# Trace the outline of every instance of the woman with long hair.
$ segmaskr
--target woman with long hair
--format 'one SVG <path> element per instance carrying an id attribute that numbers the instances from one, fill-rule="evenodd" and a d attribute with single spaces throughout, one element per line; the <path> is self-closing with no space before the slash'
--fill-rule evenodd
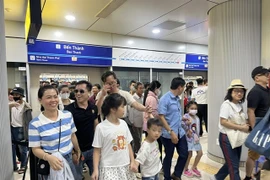
<path id="1" fill-rule="evenodd" d="M 159 81 L 155 80 L 153 81 L 152 81 L 147 89 L 145 90 L 143 104 L 144 106 L 148 106 L 152 108 L 152 114 L 154 117 L 155 118 L 159 118 L 158 109 L 158 97 L 160 96 L 161 92 L 161 84 Z M 147 122 L 150 118 L 148 113 L 144 113 L 144 117 L 143 130 L 147 137 Z M 160 155 L 160 159 L 162 162 L 162 144 L 160 139 L 161 138 L 157 139 L 159 145 Z"/>

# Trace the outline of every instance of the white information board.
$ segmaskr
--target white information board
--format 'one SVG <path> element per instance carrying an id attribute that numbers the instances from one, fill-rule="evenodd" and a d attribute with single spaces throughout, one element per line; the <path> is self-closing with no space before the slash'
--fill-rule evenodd
<path id="1" fill-rule="evenodd" d="M 125 67 L 129 67 L 148 68 L 152 68 L 173 69 L 184 69 L 185 62 L 186 56 L 185 54 L 170 53 L 141 50 L 124 49 L 120 48 L 113 48 L 113 57 L 112 66 Z"/>

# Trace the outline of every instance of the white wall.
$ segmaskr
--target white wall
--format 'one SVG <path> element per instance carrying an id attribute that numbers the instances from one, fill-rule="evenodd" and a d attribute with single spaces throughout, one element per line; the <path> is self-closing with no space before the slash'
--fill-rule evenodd
<path id="1" fill-rule="evenodd" d="M 107 46 L 120 47 L 141 49 L 158 51 L 169 52 L 194 53 L 195 54 L 208 54 L 208 47 L 204 45 L 200 45 L 174 42 L 159 40 L 150 39 L 120 35 L 107 33 L 99 32 L 88 31 L 75 29 L 43 25 L 37 39 L 49 40 L 54 41 L 64 41 L 69 42 L 89 44 Z M 6 21 L 5 20 L 6 36 L 11 37 L 17 37 L 24 38 L 24 25 L 22 22 Z M 20 43 L 20 45 L 25 44 L 24 39 L 20 39 L 12 43 Z M 58 31 L 62 33 L 62 37 L 56 37 L 54 33 Z M 127 42 L 131 39 L 134 43 L 130 46 Z M 21 51 L 26 51 L 26 45 L 25 48 L 22 48 Z M 9 57 L 7 59 L 9 62 Z"/>
<path id="2" fill-rule="evenodd" d="M 40 111 L 40 105 L 38 101 L 37 94 L 39 87 L 39 77 L 41 73 L 55 73 L 72 74 L 81 73 L 86 74 L 88 75 L 88 79 L 91 83 L 95 84 L 96 83 L 101 83 L 101 78 L 100 78 L 102 74 L 108 68 L 100 68 L 82 67 L 60 66 L 56 66 L 50 65 L 52 66 L 44 65 L 31 65 L 29 66 L 30 72 L 30 78 L 31 76 L 30 82 L 28 82 L 30 85 L 30 97 L 31 103 L 33 110 L 33 115 L 34 117 L 38 115 Z"/>

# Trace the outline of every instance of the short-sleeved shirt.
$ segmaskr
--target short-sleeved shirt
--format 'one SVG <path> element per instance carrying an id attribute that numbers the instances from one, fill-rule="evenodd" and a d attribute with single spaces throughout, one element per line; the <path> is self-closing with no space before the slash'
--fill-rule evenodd
<path id="1" fill-rule="evenodd" d="M 133 139 L 131 134 L 125 121 L 119 119 L 119 124 L 117 125 L 112 123 L 106 119 L 106 120 L 97 125 L 96 129 L 93 143 L 93 147 L 97 148 L 101 148 L 100 167 L 120 167 L 125 166 L 130 164 L 129 148 L 128 146 Z"/>
<path id="2" fill-rule="evenodd" d="M 194 98 L 197 103 L 200 104 L 207 104 L 207 96 L 208 86 L 198 86 L 197 88 L 192 90 L 192 94 L 191 98 L 193 99 Z"/>
<path id="3" fill-rule="evenodd" d="M 152 114 L 154 117 L 158 117 L 158 98 L 155 94 L 154 92 L 150 91 L 149 91 L 145 102 L 145 106 L 150 106 L 152 109 Z M 144 121 L 147 121 L 149 118 L 148 113 L 144 113 Z"/>
<path id="4" fill-rule="evenodd" d="M 185 132 L 181 125 L 182 119 L 181 107 L 179 97 L 174 95 L 171 91 L 169 91 L 161 97 L 158 107 L 158 110 L 159 114 L 164 115 L 165 119 L 170 127 L 176 135 L 181 138 L 182 137 L 185 135 Z M 170 139 L 172 138 L 165 128 L 162 128 L 162 137 Z"/>
<path id="5" fill-rule="evenodd" d="M 250 91 L 248 94 L 247 99 L 247 104 L 248 108 L 255 108 L 255 117 L 264 117 L 268 110 L 270 106 L 270 90 L 267 86 L 267 88 L 265 88 L 258 84 L 256 84 Z"/>
<path id="6" fill-rule="evenodd" d="M 159 147 L 157 141 L 150 143 L 146 141 L 145 140 L 142 144 L 140 149 L 137 155 L 136 159 L 140 164 L 141 171 L 142 177 L 149 177 L 154 176 L 159 173 L 160 169 L 161 171 L 162 165 L 160 159 L 160 154 Z"/>
<path id="7" fill-rule="evenodd" d="M 32 120 L 29 125 L 29 147 L 41 147 L 44 151 L 49 153 L 53 153 L 58 151 L 58 145 L 59 147 L 59 152 L 63 155 L 69 154 L 72 150 L 73 149 L 73 145 L 71 139 L 71 137 L 72 133 L 76 132 L 76 128 L 74 124 L 72 115 L 71 113 L 67 111 L 63 111 L 63 112 L 59 110 L 58 113 L 58 117 L 56 121 L 53 121 L 44 116 L 42 112 L 38 117 L 37 117 Z M 60 145 L 59 142 L 59 135 L 60 137 Z M 61 129 L 60 127 L 61 124 Z"/>
<path id="8" fill-rule="evenodd" d="M 228 100 L 227 100 L 223 102 L 221 106 L 220 111 L 219 117 L 221 118 L 228 119 L 226 120 L 231 119 L 232 119 L 236 116 L 242 115 L 244 118 L 245 119 L 247 118 L 243 111 L 242 105 L 238 103 L 238 104 L 233 103 Z M 219 126 L 218 124 L 219 130 L 220 132 L 224 134 L 226 134 L 226 132 L 224 128 L 225 127 L 221 125 L 220 120 L 219 121 Z"/>
<path id="9" fill-rule="evenodd" d="M 79 145 L 82 152 L 89 150 L 92 148 L 92 144 L 94 136 L 94 129 L 95 121 L 97 118 L 98 111 L 96 106 L 89 102 L 88 103 L 88 107 L 85 109 L 79 107 L 76 101 L 66 107 L 65 110 L 67 110 L 71 112 L 73 116 L 75 125 L 77 129 L 76 135 L 78 140 Z"/>
<path id="10" fill-rule="evenodd" d="M 23 109 L 25 105 L 24 101 L 22 104 L 21 104 L 17 107 L 12 107 L 11 110 L 11 126 L 14 127 L 23 127 Z"/>
<path id="11" fill-rule="evenodd" d="M 130 93 L 126 91 L 120 90 L 119 89 L 118 93 L 125 98 L 125 99 L 127 103 L 127 105 L 131 106 L 135 101 L 136 101 Z M 101 98 L 101 93 L 102 93 L 101 91 L 97 94 L 96 101 Z M 125 112 L 123 117 L 124 119 L 127 115 L 127 108 L 125 105 Z M 105 99 L 107 95 L 103 98 Z"/>
<path id="12" fill-rule="evenodd" d="M 128 115 L 129 113 L 129 120 L 131 123 L 132 124 L 136 127 L 137 127 L 141 128 L 143 124 L 143 112 L 139 111 L 134 108 L 129 106 Z M 139 97 L 136 93 L 133 96 L 133 97 L 137 102 L 141 104 L 143 103 L 143 98 L 144 98 L 143 96 Z"/>

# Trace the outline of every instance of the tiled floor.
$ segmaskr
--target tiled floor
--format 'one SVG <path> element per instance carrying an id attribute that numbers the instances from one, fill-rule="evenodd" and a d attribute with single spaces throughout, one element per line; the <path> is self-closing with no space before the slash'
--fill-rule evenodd
<path id="1" fill-rule="evenodd" d="M 202 173 L 202 177 L 200 178 L 188 178 L 184 176 L 182 176 L 182 180 L 199 180 L 197 179 L 205 180 L 209 180 L 211 175 L 215 174 L 222 165 L 222 164 L 215 162 L 211 160 L 207 157 L 207 133 L 205 133 L 201 139 L 201 143 L 203 150 L 203 156 L 198 166 L 198 168 L 201 172 Z M 14 180 L 21 180 L 23 176 L 18 174 L 19 173 L 14 173 Z M 244 168 L 240 168 L 240 174 L 243 179 L 245 175 L 244 171 Z M 173 160 L 173 165 L 174 166 L 176 162 L 177 156 L 178 156 L 176 152 L 175 153 Z M 192 153 L 194 154 L 191 160 L 191 164 L 193 163 L 196 153 Z M 29 170 L 26 175 L 26 180 L 30 180 L 29 175 Z M 87 175 L 89 174 L 85 173 L 86 179 L 86 180 L 90 180 L 91 178 Z M 163 179 L 162 174 L 161 175 L 160 179 L 162 180 Z M 173 169 L 174 168 L 172 166 L 172 171 Z M 229 180 L 228 176 L 227 178 L 227 179 Z"/>

